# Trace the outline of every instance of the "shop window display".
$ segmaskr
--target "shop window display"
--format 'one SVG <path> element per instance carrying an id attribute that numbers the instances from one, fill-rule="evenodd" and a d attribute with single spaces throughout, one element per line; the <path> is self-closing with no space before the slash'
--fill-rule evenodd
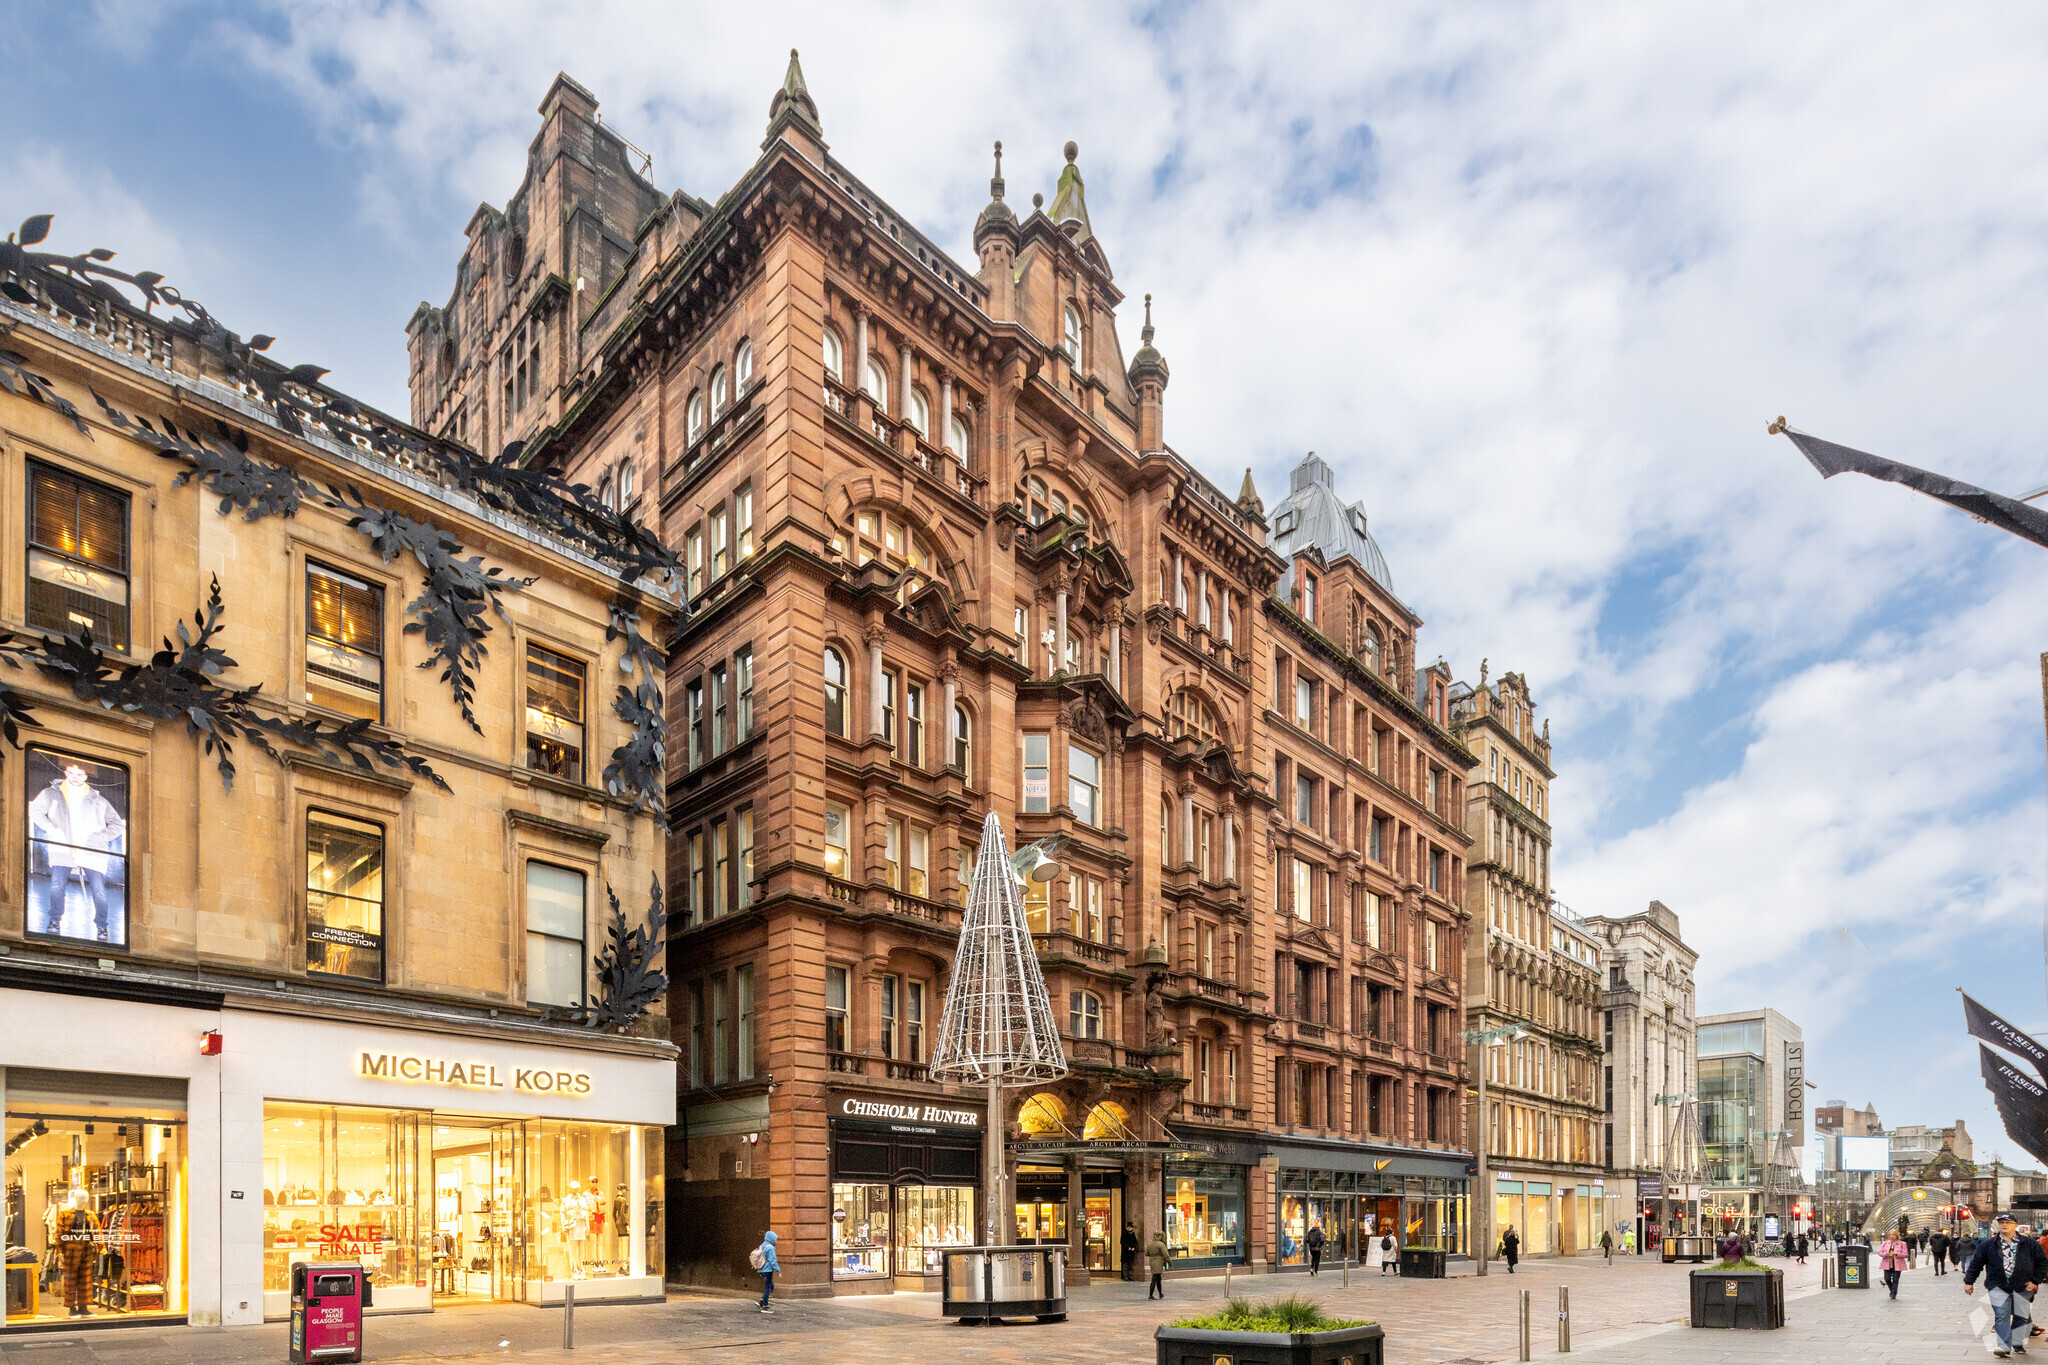
<path id="1" fill-rule="evenodd" d="M 186 1311 L 186 1108 L 184 1082 L 9 1068 L 6 1073 L 5 1152 L 5 1310 L 7 1326 L 89 1319 L 181 1314 Z"/>
<path id="2" fill-rule="evenodd" d="M 890 1237 L 891 1193 L 888 1185 L 834 1184 L 832 1188 L 832 1272 L 835 1279 L 881 1278 L 889 1275 L 888 1254 Z"/>
<path id="3" fill-rule="evenodd" d="M 1164 1186 L 1165 1199 L 1164 1220 L 1167 1243 L 1177 1263 L 1218 1265 L 1230 1262 L 1242 1263 L 1245 1258 L 1245 1174 L 1243 1168 L 1214 1164 L 1177 1162 L 1169 1165 Z"/>
<path id="4" fill-rule="evenodd" d="M 263 1154 L 264 1288 L 266 1295 L 287 1295 L 291 1266 L 304 1260 L 360 1260 L 375 1288 L 424 1288 L 428 1282 L 420 1247 L 426 1194 L 421 1177 L 423 1112 L 272 1103 L 265 1106 Z"/>
<path id="5" fill-rule="evenodd" d="M 69 753 L 31 746 L 24 756 L 25 785 L 28 796 L 28 865 L 26 922 L 29 934 L 127 947 L 129 776 L 125 768 Z"/>
<path id="6" fill-rule="evenodd" d="M 896 1260 L 894 1268 L 895 1274 L 913 1275 L 917 1274 L 940 1275 L 943 1247 L 973 1245 L 974 1211 L 974 1192 L 971 1186 L 905 1186 L 895 1189 Z"/>
<path id="7" fill-rule="evenodd" d="M 630 1249 L 632 1190 L 630 1164 L 631 1134 L 627 1126 L 541 1122 L 528 1124 L 530 1160 L 525 1180 L 529 1221 L 527 1279 L 536 1281 L 606 1278 L 632 1274 Z M 658 1163 L 659 1141 L 644 1159 Z"/>

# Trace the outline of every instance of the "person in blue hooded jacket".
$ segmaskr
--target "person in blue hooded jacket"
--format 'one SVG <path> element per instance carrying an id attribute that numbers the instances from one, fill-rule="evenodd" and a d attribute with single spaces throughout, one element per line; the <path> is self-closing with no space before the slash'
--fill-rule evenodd
<path id="1" fill-rule="evenodd" d="M 777 1234 L 771 1230 L 764 1232 L 764 1240 L 749 1259 L 762 1276 L 763 1290 L 759 1306 L 761 1313 L 770 1313 L 769 1300 L 773 1292 L 775 1275 L 779 1272 L 779 1263 L 776 1252 Z"/>

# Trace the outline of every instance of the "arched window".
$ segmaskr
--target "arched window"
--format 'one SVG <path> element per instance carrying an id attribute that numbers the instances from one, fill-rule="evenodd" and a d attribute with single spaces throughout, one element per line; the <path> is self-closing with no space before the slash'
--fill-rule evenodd
<path id="1" fill-rule="evenodd" d="M 852 553 L 857 568 L 877 558 L 893 569 L 908 570 L 900 586 L 899 601 L 904 600 L 925 583 L 942 577 L 940 561 L 924 539 L 894 513 L 872 509 L 859 512 L 855 518 Z M 833 546 L 843 554 L 847 552 L 843 537 L 835 536 Z"/>
<path id="2" fill-rule="evenodd" d="M 1213 741 L 1222 741 L 1224 737 L 1220 723 L 1215 714 L 1202 697 L 1184 686 L 1175 691 L 1169 699 L 1165 718 L 1168 738 L 1177 738 L 1183 735 L 1190 735 L 1198 741 L 1198 747 Z"/>
<path id="3" fill-rule="evenodd" d="M 867 392 L 871 397 L 877 411 L 886 413 L 887 409 L 888 377 L 885 369 L 878 359 L 870 357 L 864 384 Z"/>
<path id="4" fill-rule="evenodd" d="M 1071 364 L 1077 367 L 1081 364 L 1081 322 L 1079 313 L 1071 304 L 1064 308 L 1062 350 Z"/>
<path id="5" fill-rule="evenodd" d="M 972 723 L 965 706 L 956 702 L 953 719 L 953 744 L 952 763 L 964 774 L 971 774 Z"/>
<path id="6" fill-rule="evenodd" d="M 1084 1120 L 1083 1139 L 1089 1141 L 1116 1140 L 1131 1141 L 1135 1138 L 1129 1127 L 1129 1111 L 1115 1101 L 1103 1101 L 1093 1106 Z"/>
<path id="7" fill-rule="evenodd" d="M 695 390 L 690 394 L 687 406 L 687 425 L 688 441 L 693 442 L 701 436 L 705 426 L 705 411 L 702 390 Z"/>
<path id="8" fill-rule="evenodd" d="M 1019 1131 L 1029 1135 L 1062 1134 L 1066 1132 L 1065 1124 L 1067 1111 L 1063 1103 L 1055 1095 L 1040 1093 L 1028 1097 L 1020 1107 L 1018 1118 Z"/>
<path id="9" fill-rule="evenodd" d="M 753 359 L 750 339 L 743 339 L 737 348 L 733 363 L 733 383 L 735 396 L 744 393 L 750 384 L 753 374 Z"/>
<path id="10" fill-rule="evenodd" d="M 1049 496 L 1047 486 L 1041 478 L 1033 477 L 1026 482 L 1022 504 L 1031 525 L 1038 526 L 1046 520 L 1049 510 Z"/>
<path id="11" fill-rule="evenodd" d="M 828 733 L 843 737 L 846 733 L 847 711 L 847 667 L 843 657 L 836 648 L 828 647 L 824 652 L 823 665 L 825 688 L 825 726 Z"/>
<path id="12" fill-rule="evenodd" d="M 607 511 L 616 511 L 615 492 L 615 476 L 608 472 L 600 481 L 600 499 L 603 506 Z"/>
<path id="13" fill-rule="evenodd" d="M 952 417 L 948 437 L 953 453 L 967 469 L 972 469 L 972 459 L 973 451 L 971 431 L 963 417 L 957 414 Z"/>
<path id="14" fill-rule="evenodd" d="M 913 388 L 910 400 L 909 420 L 919 436 L 929 442 L 931 435 L 931 415 L 929 403 L 923 392 Z"/>
<path id="15" fill-rule="evenodd" d="M 1376 626 L 1368 624 L 1365 630 L 1365 651 L 1368 670 L 1376 675 L 1381 673 L 1382 643 L 1380 634 Z"/>
<path id="16" fill-rule="evenodd" d="M 629 508 L 635 491 L 636 468 L 632 460 L 627 460 L 619 469 L 618 484 L 619 489 L 617 507 L 622 512 Z"/>
<path id="17" fill-rule="evenodd" d="M 728 378 L 726 368 L 721 365 L 713 369 L 710 385 L 710 417 L 715 422 L 723 412 L 727 404 L 728 393 L 727 384 Z"/>
<path id="18" fill-rule="evenodd" d="M 1102 1035 L 1101 1003 L 1098 997 L 1087 991 L 1072 991 L 1070 995 L 1070 1035 L 1076 1039 L 1099 1039 Z"/>
<path id="19" fill-rule="evenodd" d="M 828 327 L 823 330 L 822 342 L 823 360 L 826 373 L 829 378 L 836 382 L 844 383 L 844 355 L 843 344 L 838 334 L 832 328 Z"/>

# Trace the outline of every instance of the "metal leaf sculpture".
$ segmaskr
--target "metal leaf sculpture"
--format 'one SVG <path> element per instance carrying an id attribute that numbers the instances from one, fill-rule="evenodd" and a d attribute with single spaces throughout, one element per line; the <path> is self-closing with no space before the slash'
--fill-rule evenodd
<path id="1" fill-rule="evenodd" d="M 586 484 L 569 482 L 555 471 L 529 468 L 520 463 L 526 443 L 514 442 L 495 460 L 474 460 L 462 446 L 435 446 L 432 457 L 454 484 L 496 510 L 534 521 L 614 567 L 626 584 L 651 575 L 670 580 L 681 567 L 680 555 L 622 511 L 608 507 Z"/>
<path id="2" fill-rule="evenodd" d="M 0 350 L 0 387 L 11 393 L 27 396 L 52 408 L 70 419 L 79 431 L 90 437 L 91 432 L 78 408 L 56 392 L 49 380 L 27 369 L 27 359 L 12 351 Z"/>
<path id="3" fill-rule="evenodd" d="M 24 725 L 40 729 L 42 724 L 33 717 L 33 704 L 12 689 L 0 683 L 0 736 L 8 744 L 18 750 L 21 746 L 19 727 Z M 4 643 L 6 637 L 0 635 L 0 643 Z"/>
<path id="4" fill-rule="evenodd" d="M 218 433 L 212 436 L 189 428 L 182 432 L 166 417 L 154 425 L 145 417 L 127 415 L 94 390 L 92 395 L 115 429 L 166 457 L 189 465 L 172 480 L 175 488 L 195 480 L 220 499 L 217 511 L 224 516 L 238 507 L 248 522 L 272 515 L 294 517 L 305 498 L 319 491 L 318 486 L 286 467 L 249 455 L 247 434 L 232 431 L 225 423 L 217 423 Z"/>
<path id="5" fill-rule="evenodd" d="M 244 740 L 276 761 L 281 759 L 272 738 L 369 771 L 378 765 L 406 770 L 447 790 L 447 785 L 424 760 L 405 752 L 397 743 L 369 734 L 367 720 L 331 723 L 321 719 L 296 720 L 263 714 L 255 706 L 262 684 L 236 689 L 215 681 L 237 663 L 214 643 L 223 629 L 224 605 L 216 576 L 205 607 L 194 615 L 190 628 L 182 619 L 176 625 L 177 644 L 167 639 L 147 663 L 121 664 L 109 659 L 93 641 L 89 628 L 65 637 L 34 636 L 20 642 L 12 633 L 0 633 L 0 659 L 15 668 L 29 667 L 69 687 L 76 699 L 169 722 L 184 721 L 189 734 L 202 739 L 205 755 L 215 756 L 224 787 L 231 790 L 235 771 L 233 743 Z"/>
<path id="6" fill-rule="evenodd" d="M 641 678 L 636 686 L 618 686 L 612 710 L 632 728 L 629 740 L 614 749 L 602 775 L 608 789 L 613 795 L 630 795 L 635 810 L 651 814 L 666 833 L 665 751 L 667 728 L 660 682 L 665 675 L 665 663 L 658 649 L 639 631 L 639 617 L 631 610 L 631 599 L 623 596 L 611 603 L 605 641 L 625 640 L 619 666 L 629 677 L 637 670 Z"/>
<path id="7" fill-rule="evenodd" d="M 664 900 L 659 875 L 651 880 L 649 922 L 644 926 L 628 926 L 617 896 L 608 883 L 605 888 L 612 912 L 607 944 L 597 960 L 596 984 L 599 989 L 575 1006 L 546 1011 L 546 1017 L 616 1031 L 624 1031 L 644 1016 L 670 985 L 666 974 L 654 966 L 654 960 L 663 950 Z"/>
<path id="8" fill-rule="evenodd" d="M 535 580 L 507 577 L 495 566 L 485 569 L 481 556 L 457 557 L 463 547 L 453 536 L 429 524 L 367 504 L 352 486 L 346 500 L 337 496 L 334 504 L 349 516 L 349 525 L 365 534 L 386 564 L 409 552 L 425 573 L 423 592 L 407 604 L 406 634 L 422 634 L 431 652 L 420 668 L 442 664 L 441 680 L 450 684 L 464 721 L 480 736 L 483 732 L 474 715 L 475 675 L 488 651 L 482 641 L 489 632 L 486 608 L 510 625 L 502 603 L 502 594 L 522 590 Z"/>

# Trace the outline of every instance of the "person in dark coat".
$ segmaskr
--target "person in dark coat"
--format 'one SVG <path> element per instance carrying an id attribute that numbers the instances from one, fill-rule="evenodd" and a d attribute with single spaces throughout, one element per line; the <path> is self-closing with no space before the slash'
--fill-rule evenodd
<path id="1" fill-rule="evenodd" d="M 1327 1238 L 1319 1223 L 1312 1226 L 1306 1234 L 1305 1241 L 1309 1256 L 1309 1273 L 1313 1276 L 1319 1275 L 1320 1265 Z"/>
<path id="2" fill-rule="evenodd" d="M 1930 1249 L 1933 1260 L 1934 1273 L 1938 1276 L 1947 1274 L 1946 1263 L 1950 1248 L 1950 1239 L 1946 1232 L 1937 1230 L 1930 1238 Z"/>
<path id="3" fill-rule="evenodd" d="M 1507 1264 L 1510 1274 L 1515 1273 L 1515 1268 L 1518 1263 L 1521 1243 L 1518 1235 L 1510 1225 L 1504 1232 L 1501 1241 L 1501 1253 Z"/>
<path id="4" fill-rule="evenodd" d="M 1155 1298 L 1164 1299 L 1163 1274 L 1170 1268 L 1171 1254 L 1164 1237 L 1163 1231 L 1158 1231 L 1145 1251 L 1150 1280 L 1148 1299 Z"/>
<path id="5" fill-rule="evenodd" d="M 1796 1260 L 1798 1264 L 1804 1265 L 1809 1252 L 1809 1239 L 1807 1234 L 1802 1233 L 1797 1235 L 1794 1245 Z"/>
<path id="6" fill-rule="evenodd" d="M 1122 1265 L 1122 1280 L 1133 1281 L 1135 1277 L 1136 1267 L 1141 1251 L 1141 1244 L 1136 1230 L 1132 1222 L 1126 1221 L 1120 1239 L 1120 1249 Z"/>
<path id="7" fill-rule="evenodd" d="M 2016 1220 L 2009 1214 L 1998 1217 L 1996 1236 L 1979 1244 L 1964 1270 L 1965 1294 L 1973 1294 L 1976 1280 L 1982 1274 L 1994 1312 L 1998 1346 L 1992 1354 L 2005 1358 L 2015 1351 L 2025 1355 L 2025 1343 L 2031 1323 L 2033 1297 L 2048 1274 L 2048 1259 L 2037 1242 L 2016 1236 Z"/>

